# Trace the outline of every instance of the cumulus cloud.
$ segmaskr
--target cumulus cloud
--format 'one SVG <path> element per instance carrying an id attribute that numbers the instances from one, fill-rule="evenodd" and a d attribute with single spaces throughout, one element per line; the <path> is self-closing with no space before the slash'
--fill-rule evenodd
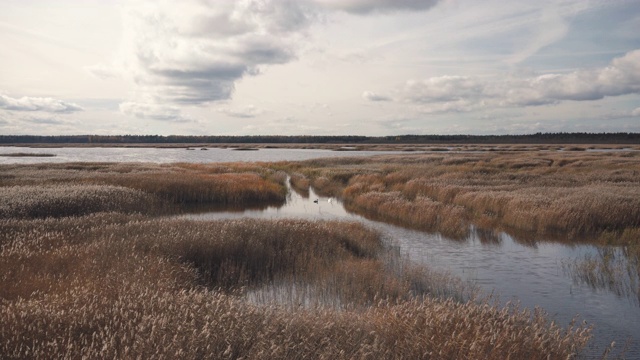
<path id="1" fill-rule="evenodd" d="M 29 97 L 25 96 L 20 98 L 14 98 L 6 95 L 0 94 L 0 109 L 16 111 L 37 111 L 55 113 L 72 113 L 84 110 L 79 105 L 48 97 Z"/>
<path id="2" fill-rule="evenodd" d="M 264 66 L 286 63 L 295 58 L 296 41 L 310 20 L 311 14 L 306 3 L 292 0 L 268 1 L 215 1 L 187 0 L 179 2 L 140 0 L 130 0 L 124 7 L 123 21 L 125 34 L 120 59 L 116 62 L 133 81 L 135 88 L 134 102 L 151 102 L 163 104 L 201 104 L 230 98 L 233 94 L 235 82 L 243 77 L 259 74 Z M 88 68 L 98 77 L 108 76 L 113 72 L 98 65 Z"/>
<path id="3" fill-rule="evenodd" d="M 217 1 L 187 0 L 178 2 L 162 0 L 125 0 L 122 7 L 123 37 L 121 48 L 111 64 L 96 64 L 85 69 L 93 75 L 102 79 L 119 76 L 129 79 L 133 85 L 131 96 L 121 109 L 137 116 L 156 113 L 147 111 L 149 106 L 160 104 L 173 106 L 186 105 L 198 105 L 230 99 L 233 95 L 236 82 L 244 77 L 258 75 L 270 66 L 288 63 L 295 59 L 306 35 L 306 29 L 326 12 L 341 11 L 359 14 L 405 10 L 425 10 L 435 5 L 438 0 L 263 0 Z M 140 104 L 141 111 L 134 110 L 131 104 Z"/>
<path id="4" fill-rule="evenodd" d="M 592 69 L 584 69 L 564 74 L 549 74 L 525 77 L 513 76 L 500 78 L 494 77 L 479 77 L 445 76 L 418 81 L 410 80 L 398 91 L 396 100 L 398 101 L 422 105 L 427 112 L 440 112 L 469 111 L 485 107 L 508 107 L 531 106 L 554 104 L 564 101 L 590 101 L 615 96 L 640 93 L 640 50 L 636 50 L 614 59 L 607 67 Z"/>
<path id="5" fill-rule="evenodd" d="M 409 80 L 405 85 L 403 91 L 404 100 L 421 103 L 442 102 L 451 102 L 471 98 L 477 98 L 482 96 L 485 90 L 485 86 L 480 79 L 460 76 L 443 76 L 426 79 L 422 81 Z"/>
<path id="6" fill-rule="evenodd" d="M 340 10 L 356 14 L 366 14 L 374 12 L 390 12 L 406 10 L 426 10 L 436 5 L 441 0 L 315 0 L 315 2 L 325 7 L 336 10 Z"/>
<path id="7" fill-rule="evenodd" d="M 374 92 L 366 91 L 364 91 L 362 95 L 363 99 L 370 101 L 379 102 L 387 101 L 391 101 L 391 99 L 389 96 L 378 94 Z"/>

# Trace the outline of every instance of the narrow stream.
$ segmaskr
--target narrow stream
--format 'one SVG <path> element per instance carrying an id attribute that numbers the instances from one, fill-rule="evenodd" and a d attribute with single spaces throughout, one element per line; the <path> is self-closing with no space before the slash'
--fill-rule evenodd
<path id="1" fill-rule="evenodd" d="M 249 210 L 237 212 L 215 212 L 181 215 L 191 219 L 209 220 L 252 217 L 265 219 L 296 218 L 315 220 L 347 220 L 360 221 L 377 230 L 400 247 L 401 253 L 413 261 L 429 265 L 431 268 L 449 272 L 475 284 L 487 295 L 492 294 L 502 302 L 518 300 L 523 307 L 533 308 L 537 306 L 545 309 L 551 318 L 565 327 L 575 317 L 594 326 L 592 348 L 588 350 L 587 357 L 599 358 L 613 340 L 616 344 L 611 354 L 618 354 L 626 347 L 625 358 L 640 359 L 640 307 L 637 299 L 618 295 L 605 289 L 595 289 L 586 284 L 575 282 L 562 265 L 582 258 L 586 255 L 596 255 L 599 248 L 589 245 L 572 245 L 542 240 L 532 244 L 519 243 L 505 232 L 491 236 L 474 230 L 466 240 L 452 240 L 438 234 L 416 231 L 366 219 L 361 216 L 347 212 L 338 200 L 319 196 L 311 190 L 308 199 L 291 190 L 287 203 L 281 207 L 272 207 L 262 210 Z"/>

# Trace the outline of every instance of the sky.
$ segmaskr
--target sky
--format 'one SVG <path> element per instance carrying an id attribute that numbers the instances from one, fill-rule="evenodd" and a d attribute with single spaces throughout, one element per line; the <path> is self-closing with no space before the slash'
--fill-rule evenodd
<path id="1" fill-rule="evenodd" d="M 0 0 L 0 135 L 141 134 L 164 135 L 359 135 L 376 136 L 410 134 L 528 134 L 540 132 L 640 132 L 640 0 L 236 0 Z"/>

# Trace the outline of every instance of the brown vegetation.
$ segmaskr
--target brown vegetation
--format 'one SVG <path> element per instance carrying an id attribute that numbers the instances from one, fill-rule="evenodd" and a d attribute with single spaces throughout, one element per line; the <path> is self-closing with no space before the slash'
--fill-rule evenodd
<path id="1" fill-rule="evenodd" d="M 111 164 L 0 166 L 0 352 L 3 358 L 214 358 L 275 358 L 387 359 L 408 358 L 563 359 L 575 357 L 588 341 L 591 331 L 583 326 L 557 327 L 539 310 L 533 314 L 513 306 L 500 307 L 471 299 L 473 289 L 453 277 L 415 266 L 386 249 L 378 234 L 359 223 L 255 220 L 199 221 L 147 216 L 166 212 L 162 207 L 202 202 L 245 205 L 283 199 L 286 174 L 259 164 L 191 165 Z M 361 183 L 374 182 L 380 171 L 363 160 L 358 175 L 346 167 L 327 171 L 300 167 L 298 186 L 304 189 L 304 180 L 326 178 L 325 192 L 334 192 Z M 400 187 L 390 194 L 380 189 L 381 196 L 406 196 Z M 438 226 L 449 226 L 444 218 Z M 352 188 L 353 197 L 362 196 Z"/>
<path id="2" fill-rule="evenodd" d="M 607 152 L 568 151 L 564 152 L 534 151 L 525 147 L 519 151 L 502 151 L 477 153 L 409 154 L 402 156 L 381 156 L 368 159 L 336 159 L 316 160 L 299 163 L 281 163 L 279 168 L 304 174 L 311 180 L 311 185 L 320 192 L 342 198 L 347 208 L 363 215 L 420 229 L 439 232 L 454 237 L 465 236 L 471 222 L 484 229 L 497 228 L 520 234 L 524 233 L 573 239 L 595 238 L 604 233 L 620 234 L 626 230 L 640 228 L 640 153 L 631 151 Z"/>
<path id="3" fill-rule="evenodd" d="M 42 216 L 58 216 L 81 215 L 99 211 L 118 211 L 156 214 L 179 205 L 207 204 L 221 206 L 245 206 L 261 204 L 283 204 L 286 198 L 286 174 L 258 165 L 235 164 L 215 165 L 185 164 L 166 165 L 142 164 L 73 163 L 68 164 L 0 165 L 0 197 L 3 201 L 0 207 L 0 218 L 14 211 Z"/>
<path id="4" fill-rule="evenodd" d="M 290 175 L 290 184 L 291 188 L 302 196 L 308 198 L 309 196 L 310 182 L 308 178 L 304 175 L 299 173 L 294 173 Z"/>
<path id="5" fill-rule="evenodd" d="M 363 358 L 388 359 L 405 358 L 564 359 L 573 357 L 588 342 L 589 330 L 580 326 L 563 329 L 549 322 L 541 312 L 531 313 L 512 307 L 500 308 L 482 304 L 427 297 L 414 285 L 422 282 L 423 289 L 428 288 L 428 279 L 417 279 L 417 273 L 390 271 L 378 255 L 384 250 L 377 235 L 359 224 L 338 222 L 272 221 L 245 220 L 212 222 L 160 219 L 110 213 L 101 213 L 82 217 L 49 218 L 37 220 L 15 219 L 0 220 L 0 347 L 3 358 L 263 358 L 284 359 L 309 357 L 340 359 Z M 319 288 L 333 306 L 326 307 L 322 298 L 312 304 L 254 305 L 243 296 L 248 290 L 276 284 L 283 281 Z M 338 308 L 331 297 L 340 299 Z"/>

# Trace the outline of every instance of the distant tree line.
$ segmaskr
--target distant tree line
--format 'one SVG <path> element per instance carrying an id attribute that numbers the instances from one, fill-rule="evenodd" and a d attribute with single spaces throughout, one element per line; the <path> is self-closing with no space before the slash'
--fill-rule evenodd
<path id="1" fill-rule="evenodd" d="M 348 144 L 368 143 L 427 144 L 572 144 L 640 144 L 640 133 L 561 133 L 540 133 L 524 135 L 409 135 L 374 137 L 366 136 L 222 136 L 190 136 L 172 135 L 168 136 L 152 135 L 119 135 L 115 136 L 101 135 L 73 135 L 51 136 L 23 135 L 0 135 L 0 144 L 35 144 L 40 143 L 61 144 L 188 144 L 254 143 L 271 144 L 303 143 Z"/>

